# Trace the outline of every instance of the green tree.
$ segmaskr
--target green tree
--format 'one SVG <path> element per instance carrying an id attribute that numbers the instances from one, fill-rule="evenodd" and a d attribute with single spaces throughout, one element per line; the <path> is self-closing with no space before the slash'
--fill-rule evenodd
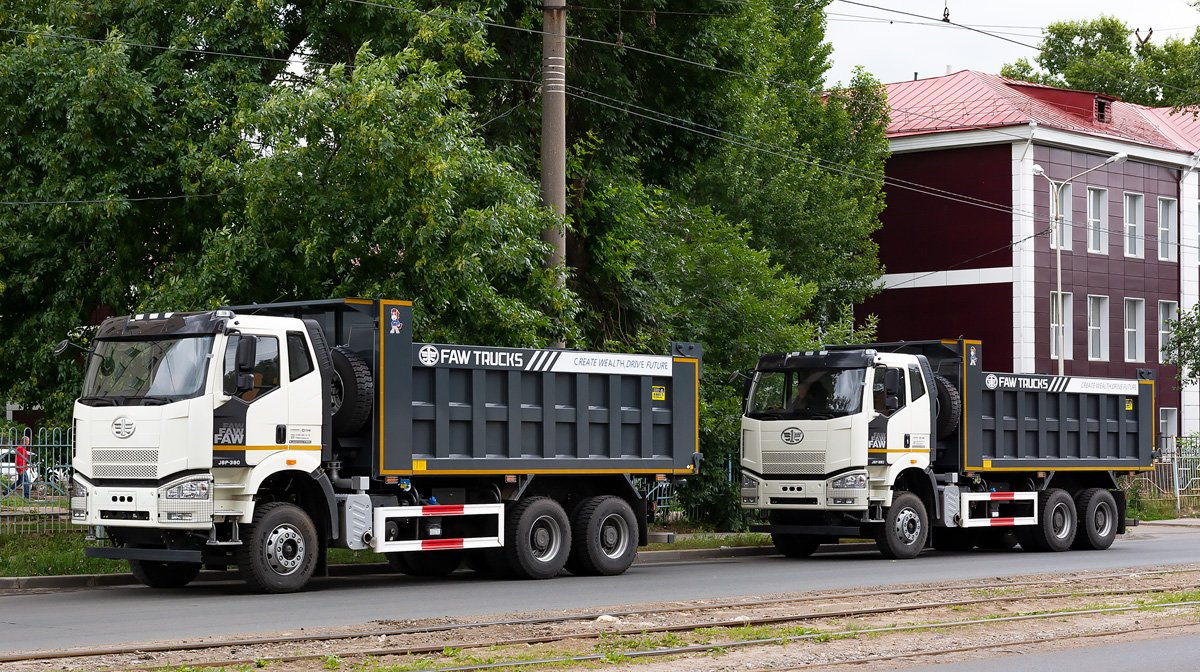
<path id="1" fill-rule="evenodd" d="M 1200 103 L 1194 92 L 1200 83 L 1200 38 L 1194 36 L 1189 40 L 1170 37 L 1161 44 L 1150 42 L 1139 44 L 1130 26 L 1114 17 L 1102 15 L 1098 19 L 1056 22 L 1046 27 L 1035 64 L 1023 58 L 1002 67 L 1000 74 L 1007 77 L 1064 88 L 1101 92 L 1128 102 L 1150 106 L 1186 107 Z"/>
<path id="2" fill-rule="evenodd" d="M 1176 319 L 1168 324 L 1169 337 L 1163 348 L 1163 361 L 1165 365 L 1175 366 L 1177 383 L 1181 386 L 1200 382 L 1200 306 L 1194 306 L 1189 309 L 1180 311 Z"/>

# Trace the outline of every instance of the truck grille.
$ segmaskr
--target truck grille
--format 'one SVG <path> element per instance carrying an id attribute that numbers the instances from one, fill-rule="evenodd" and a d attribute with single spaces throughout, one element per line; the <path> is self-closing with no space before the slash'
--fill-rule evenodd
<path id="1" fill-rule="evenodd" d="M 158 451 L 153 449 L 97 449 L 92 452 L 92 471 L 93 477 L 103 479 L 156 479 L 158 475 Z"/>
<path id="2" fill-rule="evenodd" d="M 802 467 L 813 467 L 824 468 L 824 452 L 818 451 L 763 451 L 762 456 L 764 470 L 771 471 L 778 471 L 770 467 L 783 468 Z"/>

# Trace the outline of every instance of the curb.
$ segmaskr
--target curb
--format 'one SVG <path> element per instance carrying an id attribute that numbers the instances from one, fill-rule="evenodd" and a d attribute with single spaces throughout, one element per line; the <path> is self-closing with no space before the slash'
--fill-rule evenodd
<path id="1" fill-rule="evenodd" d="M 88 588 L 139 585 L 130 573 L 105 574 L 23 577 L 0 577 L 0 590 L 21 590 L 59 588 Z M 634 565 L 647 565 L 715 559 L 775 555 L 780 553 L 772 546 L 751 546 L 747 547 L 724 547 L 713 549 L 642 551 L 635 558 Z M 362 564 L 334 565 L 329 566 L 329 576 L 333 577 L 393 574 L 391 568 L 386 563 L 366 563 Z M 823 545 L 814 553 L 820 555 L 834 553 L 871 551 L 876 548 L 874 544 L 859 543 L 855 544 Z M 196 582 L 237 581 L 237 572 L 226 570 L 205 570 L 197 577 Z"/>

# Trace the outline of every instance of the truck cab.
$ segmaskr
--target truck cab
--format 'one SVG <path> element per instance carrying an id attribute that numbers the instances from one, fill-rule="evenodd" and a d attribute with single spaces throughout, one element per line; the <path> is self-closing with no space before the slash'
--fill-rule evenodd
<path id="1" fill-rule="evenodd" d="M 755 528 L 804 542 L 796 551 L 842 536 L 873 536 L 871 525 L 883 522 L 883 511 L 893 505 L 894 484 L 909 478 L 925 482 L 934 444 L 936 394 L 934 377 L 927 360 L 920 355 L 883 353 L 869 348 L 835 351 L 829 350 L 763 355 L 747 388 L 741 440 L 742 507 L 768 511 L 773 524 Z M 909 533 L 920 536 L 927 533 L 927 524 Z"/>

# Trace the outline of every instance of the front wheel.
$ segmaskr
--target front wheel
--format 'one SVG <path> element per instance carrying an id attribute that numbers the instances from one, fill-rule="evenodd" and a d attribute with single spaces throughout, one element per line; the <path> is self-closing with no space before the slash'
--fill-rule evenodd
<path id="1" fill-rule="evenodd" d="M 149 587 L 159 589 L 181 588 L 187 585 L 197 577 L 203 566 L 199 563 L 171 562 L 140 560 L 128 559 L 131 572 L 136 580 Z"/>
<path id="2" fill-rule="evenodd" d="M 242 545 L 237 547 L 236 554 L 240 573 L 250 587 L 257 592 L 274 593 L 294 592 L 303 588 L 314 573 L 320 546 L 315 526 L 307 514 L 298 506 L 283 502 L 271 502 L 257 506 L 251 530 L 244 536 Z"/>
<path id="3" fill-rule="evenodd" d="M 920 498 L 911 492 L 899 492 L 894 495 L 892 506 L 888 508 L 883 525 L 876 534 L 876 545 L 885 558 L 896 559 L 906 559 L 916 557 L 924 547 L 928 534 L 928 522 L 926 510 Z"/>

